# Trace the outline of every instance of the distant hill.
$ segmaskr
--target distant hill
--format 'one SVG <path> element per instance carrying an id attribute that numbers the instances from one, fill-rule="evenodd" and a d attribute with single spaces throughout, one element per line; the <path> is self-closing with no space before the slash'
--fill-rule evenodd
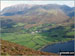
<path id="1" fill-rule="evenodd" d="M 57 54 L 44 52 L 36 51 L 32 49 L 28 48 L 24 46 L 19 45 L 14 43 L 8 42 L 9 41 L 0 40 L 2 45 L 1 46 L 1 55 L 52 55 L 59 56 Z"/>
<path id="2" fill-rule="evenodd" d="M 4 20 L 8 19 L 13 21 L 17 23 L 18 22 L 27 24 L 23 27 L 27 28 L 34 27 L 32 26 L 37 26 L 42 24 L 51 23 L 51 24 L 54 23 L 59 23 L 64 21 L 70 18 L 70 17 L 68 17 L 70 16 L 72 17 L 72 15 L 70 15 L 70 14 L 72 13 L 69 14 L 69 16 L 68 15 L 65 13 L 67 10 L 68 9 L 73 11 L 72 8 L 69 7 L 64 5 L 62 5 L 64 6 L 55 4 L 41 5 L 32 5 L 22 4 L 18 4 L 20 5 L 16 5 L 4 8 L 1 12 L 1 16 L 0 17 L 2 20 L 6 19 Z M 66 12 L 68 13 L 70 11 Z M 67 7 L 66 9 L 64 8 Z"/>
<path id="3" fill-rule="evenodd" d="M 35 5 L 21 4 L 17 4 L 19 5 L 15 5 L 8 7 L 4 8 L 1 12 L 1 15 L 7 16 L 18 15 L 24 15 L 22 14 L 27 15 L 31 15 L 31 14 L 27 14 L 33 12 L 32 14 L 32 15 L 36 14 L 35 12 L 34 14 L 34 11 L 38 12 L 36 11 L 40 10 L 39 13 L 43 12 L 47 12 L 46 13 L 50 11 L 51 10 L 58 10 L 59 12 L 59 10 L 63 12 L 64 12 L 67 16 L 69 12 L 74 10 L 74 7 L 72 8 L 68 6 L 64 5 L 51 4 L 45 5 Z"/>
<path id="4" fill-rule="evenodd" d="M 7 24 L 10 29 L 12 24 L 13 25 L 14 23 L 14 25 L 18 23 L 21 23 L 25 25 L 23 27 L 28 29 L 29 28 L 36 26 L 42 25 L 45 24 L 59 24 L 57 23 L 61 24 L 60 23 L 65 21 L 68 20 L 70 20 L 68 19 L 74 17 L 74 10 L 75 8 L 74 7 L 72 8 L 68 6 L 64 5 L 53 4 L 41 5 L 35 5 L 21 4 L 17 4 L 19 5 L 15 5 L 4 8 L 1 12 L 0 20 L 1 18 L 0 22 L 1 21 L 3 22 L 1 23 L 3 27 L 3 24 L 5 28 L 5 24 L 6 26 Z M 12 22 L 9 22 L 10 21 Z"/>
<path id="5" fill-rule="evenodd" d="M 64 5 L 53 4 L 43 5 L 35 5 L 21 4 L 17 4 L 19 5 L 15 5 L 4 8 L 1 12 L 1 16 L 0 17 L 2 19 L 6 19 L 4 20 L 9 19 L 10 19 L 16 22 L 20 22 L 28 24 L 24 26 L 26 27 L 24 28 L 28 28 L 29 26 L 29 28 L 33 26 L 37 26 L 41 24 L 52 23 L 59 23 L 64 21 L 70 18 L 74 17 L 74 7 L 72 8 L 68 6 Z"/>

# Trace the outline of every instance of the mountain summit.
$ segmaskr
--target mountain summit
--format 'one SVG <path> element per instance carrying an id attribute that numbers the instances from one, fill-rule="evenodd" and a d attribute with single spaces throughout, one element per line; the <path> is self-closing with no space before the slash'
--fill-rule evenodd
<path id="1" fill-rule="evenodd" d="M 36 9 L 36 14 L 39 9 L 41 14 L 42 11 L 43 13 L 43 10 L 49 12 L 51 10 L 59 10 L 65 13 L 65 14 L 70 16 L 69 12 L 73 11 L 75 9 L 68 7 L 70 6 L 62 5 L 55 4 L 41 5 L 36 5 L 22 4 L 19 4 L 11 6 L 5 8 L 1 11 L 1 15 L 6 16 L 19 15 L 27 14 L 30 13 L 34 12 Z M 31 11 L 32 11 L 33 12 L 31 12 Z"/>

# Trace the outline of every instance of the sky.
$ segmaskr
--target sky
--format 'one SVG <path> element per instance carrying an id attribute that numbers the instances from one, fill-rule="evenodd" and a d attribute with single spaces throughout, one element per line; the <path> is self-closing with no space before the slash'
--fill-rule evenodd
<path id="1" fill-rule="evenodd" d="M 74 1 L 73 0 L 71 1 L 23 1 L 19 0 L 21 1 L 17 0 L 19 1 L 1 1 L 1 10 L 5 8 L 6 7 L 18 4 L 56 4 L 63 5 L 67 5 L 71 7 L 74 7 Z"/>

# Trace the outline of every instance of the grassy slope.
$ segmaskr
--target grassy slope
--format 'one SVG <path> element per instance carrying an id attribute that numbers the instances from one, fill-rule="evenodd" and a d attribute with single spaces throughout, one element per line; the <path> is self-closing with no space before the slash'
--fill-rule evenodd
<path id="1" fill-rule="evenodd" d="M 12 55 L 10 56 L 21 55 L 52 55 L 59 56 L 57 54 L 44 52 L 36 51 L 32 49 L 28 48 L 24 46 L 19 45 L 14 43 L 2 40 L 0 40 L 2 45 L 1 46 L 1 55 L 2 55 L 6 56 L 4 55 L 8 56 Z"/>

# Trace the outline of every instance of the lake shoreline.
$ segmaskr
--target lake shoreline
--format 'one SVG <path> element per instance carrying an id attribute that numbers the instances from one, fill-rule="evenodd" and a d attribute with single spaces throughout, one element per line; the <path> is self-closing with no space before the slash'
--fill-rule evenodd
<path id="1" fill-rule="evenodd" d="M 56 42 L 50 43 L 46 45 L 45 45 L 42 47 L 37 50 L 40 51 L 46 47 L 50 45 L 53 45 L 59 43 L 65 43 L 71 41 L 75 41 L 74 39 L 72 40 L 70 40 L 62 42 Z M 43 52 L 44 52 L 44 51 L 43 50 Z"/>

